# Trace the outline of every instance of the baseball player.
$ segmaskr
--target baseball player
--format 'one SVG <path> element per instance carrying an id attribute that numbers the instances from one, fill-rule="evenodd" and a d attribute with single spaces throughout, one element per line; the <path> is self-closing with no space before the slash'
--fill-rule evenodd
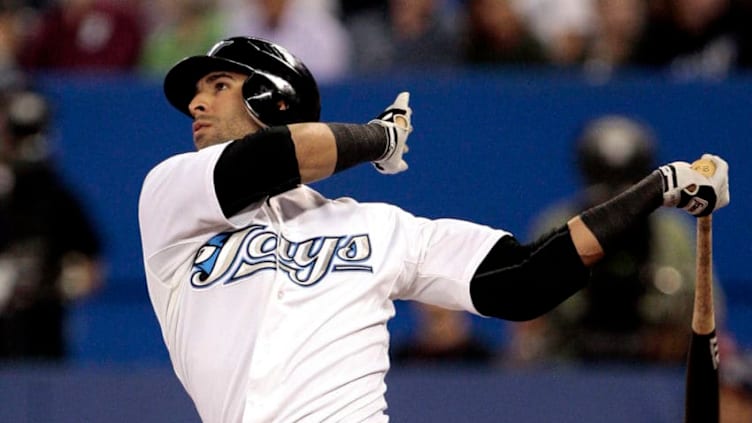
<path id="1" fill-rule="evenodd" d="M 174 107 L 191 118 L 196 151 L 170 157 L 150 171 L 144 181 L 138 210 L 148 290 L 176 373 L 205 422 L 387 422 L 384 379 L 389 366 L 388 320 L 395 314 L 394 299 L 411 300 L 503 319 L 522 320 L 541 315 L 587 284 L 588 267 L 605 254 L 634 223 L 662 205 L 679 206 L 698 216 L 728 204 L 727 165 L 720 157 L 706 155 L 719 169 L 712 178 L 704 177 L 682 161 L 663 166 L 618 197 L 586 211 L 530 245 L 520 245 L 510 233 L 474 223 L 450 219 L 428 220 L 386 203 L 361 203 L 349 198 L 327 199 L 306 185 L 361 163 L 371 162 L 380 173 L 393 174 L 406 170 L 407 139 L 412 130 L 408 92 L 403 92 L 378 117 L 365 124 L 319 123 L 320 102 L 317 84 L 305 65 L 282 47 L 261 39 L 237 37 L 220 41 L 207 54 L 183 59 L 167 73 L 164 83 L 165 96 Z"/>

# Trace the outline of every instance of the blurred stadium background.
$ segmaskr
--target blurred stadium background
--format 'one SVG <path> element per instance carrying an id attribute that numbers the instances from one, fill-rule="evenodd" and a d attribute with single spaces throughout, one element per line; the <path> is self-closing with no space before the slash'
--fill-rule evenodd
<path id="1" fill-rule="evenodd" d="M 576 188 L 571 139 L 584 121 L 606 113 L 622 113 L 652 124 L 660 141 L 659 161 L 696 158 L 706 151 L 722 154 L 730 163 L 732 203 L 714 219 L 714 257 L 718 278 L 726 296 L 725 324 L 743 349 L 752 349 L 752 281 L 747 266 L 752 258 L 751 188 L 752 78 L 737 76 L 720 81 L 676 82 L 658 76 L 628 75 L 602 85 L 574 75 L 495 70 L 456 70 L 433 74 L 404 74 L 385 79 L 353 78 L 322 86 L 323 120 L 365 122 L 382 109 L 399 90 L 411 90 L 415 131 L 411 137 L 410 172 L 386 178 L 365 165 L 313 186 L 329 196 L 352 196 L 362 201 L 389 201 L 421 216 L 467 218 L 524 236 L 533 215 L 553 201 L 570 195 Z M 137 202 L 141 183 L 148 169 L 169 155 L 193 149 L 189 121 L 169 107 L 162 94 L 161 82 L 129 76 L 64 77 L 50 76 L 40 79 L 40 88 L 54 101 L 59 160 L 66 178 L 80 191 L 106 241 L 107 281 L 101 293 L 74 306 L 68 327 L 73 344 L 73 361 L 65 367 L 11 367 L 0 369 L 0 422 L 76 421 L 141 422 L 198 421 L 191 404 L 173 374 L 145 288 L 137 219 Z M 517 369 L 395 368 L 390 374 L 389 397 L 393 421 L 515 421 L 608 421 L 679 422 L 683 409 L 683 368 L 595 368 L 569 367 L 552 369 Z M 501 351 L 507 341 L 505 323 L 478 318 L 474 322 L 484 342 Z M 401 306 L 392 324 L 393 348 L 406 341 L 411 329 L 410 314 Z"/>

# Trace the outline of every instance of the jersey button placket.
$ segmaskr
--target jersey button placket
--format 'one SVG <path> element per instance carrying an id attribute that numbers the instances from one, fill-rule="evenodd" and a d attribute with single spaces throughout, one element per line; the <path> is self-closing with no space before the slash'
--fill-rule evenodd
<path id="1" fill-rule="evenodd" d="M 284 295 L 280 285 L 284 282 L 279 278 L 284 277 L 284 272 L 280 271 L 278 254 L 274 254 L 275 266 L 274 278 L 270 281 L 273 285 L 269 292 L 271 296 L 264 319 L 257 337 L 253 355 L 253 361 L 250 369 L 249 388 L 246 398 L 246 407 L 257 409 L 264 406 L 264 397 L 270 394 L 276 385 L 273 376 L 276 357 L 273 340 L 277 337 L 280 320 L 280 309 L 277 303 Z M 279 219 L 278 206 L 272 199 L 267 199 L 264 207 L 269 223 L 269 230 L 273 232 L 279 241 L 282 225 Z"/>
<path id="2" fill-rule="evenodd" d="M 286 285 L 287 276 L 285 272 L 281 271 L 281 267 L 279 263 L 279 258 L 281 257 L 279 249 L 282 243 L 279 240 L 284 236 L 283 229 L 284 229 L 283 214 L 278 201 L 274 198 L 270 198 L 267 203 L 268 213 L 275 233 L 277 237 L 277 250 L 275 255 L 276 269 L 274 281 L 277 300 L 282 301 L 285 295 L 284 289 Z"/>

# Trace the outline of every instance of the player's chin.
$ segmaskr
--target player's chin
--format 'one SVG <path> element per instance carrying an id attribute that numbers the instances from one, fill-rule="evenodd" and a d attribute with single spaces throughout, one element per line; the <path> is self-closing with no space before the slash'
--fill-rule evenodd
<path id="1" fill-rule="evenodd" d="M 206 147 L 212 145 L 211 137 L 204 131 L 199 130 L 193 134 L 193 138 L 194 144 L 197 149 L 201 149 Z"/>

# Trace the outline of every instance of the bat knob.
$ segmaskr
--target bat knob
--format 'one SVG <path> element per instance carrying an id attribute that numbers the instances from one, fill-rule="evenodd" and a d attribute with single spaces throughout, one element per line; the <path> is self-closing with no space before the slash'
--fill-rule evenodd
<path id="1" fill-rule="evenodd" d="M 712 160 L 706 159 L 700 159 L 695 161 L 691 164 L 691 168 L 707 177 L 713 176 L 716 170 L 716 165 Z"/>

